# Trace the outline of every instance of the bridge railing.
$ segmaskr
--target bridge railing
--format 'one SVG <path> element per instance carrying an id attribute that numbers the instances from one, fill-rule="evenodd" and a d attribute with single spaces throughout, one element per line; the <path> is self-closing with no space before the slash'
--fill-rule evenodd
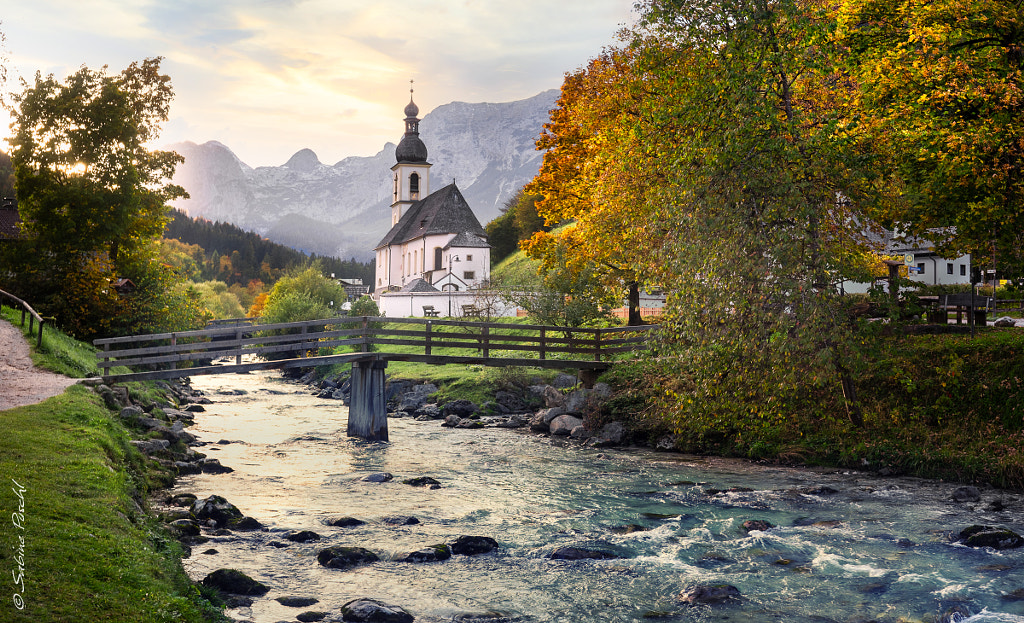
<path id="1" fill-rule="evenodd" d="M 652 324 L 638 327 L 583 328 L 416 318 L 367 317 L 362 316 L 262 325 L 224 325 L 201 330 L 121 337 L 95 340 L 99 367 L 110 382 L 247 371 L 264 368 L 308 367 L 371 359 L 424 362 L 434 364 L 463 363 L 497 366 L 516 365 L 555 368 L 604 369 L 615 355 L 645 349 Z M 113 374 L 111 368 L 126 366 L 134 371 Z M 233 358 L 233 363 L 214 365 L 212 361 Z M 348 352 L 337 352 L 338 347 L 347 347 Z"/>
<path id="2" fill-rule="evenodd" d="M 45 322 L 44 318 L 39 314 L 25 301 L 0 289 L 0 309 L 2 309 L 4 298 L 9 299 L 21 307 L 21 326 L 24 327 L 27 314 L 29 325 L 29 335 L 31 336 L 33 329 L 33 321 L 38 322 L 38 327 L 37 348 L 41 348 L 42 344 L 43 330 Z"/>

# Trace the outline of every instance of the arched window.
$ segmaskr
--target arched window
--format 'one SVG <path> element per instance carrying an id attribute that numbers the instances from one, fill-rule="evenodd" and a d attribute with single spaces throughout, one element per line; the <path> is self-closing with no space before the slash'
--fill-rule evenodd
<path id="1" fill-rule="evenodd" d="M 434 270 L 442 270 L 442 247 L 434 247 Z"/>
<path id="2" fill-rule="evenodd" d="M 410 194 L 411 199 L 417 199 L 419 192 L 419 175 L 414 172 L 409 176 Z"/>

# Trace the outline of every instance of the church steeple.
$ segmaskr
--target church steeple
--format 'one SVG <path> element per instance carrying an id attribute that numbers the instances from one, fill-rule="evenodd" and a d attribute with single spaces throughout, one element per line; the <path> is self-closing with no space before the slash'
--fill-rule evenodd
<path id="1" fill-rule="evenodd" d="M 399 221 L 406 208 L 414 202 L 429 195 L 429 169 L 431 164 L 427 162 L 427 149 L 419 136 L 419 110 L 413 99 L 413 89 L 410 87 L 410 101 L 404 110 L 405 116 L 405 133 L 396 149 L 396 163 L 392 168 L 394 175 L 394 193 L 392 206 L 392 227 Z"/>

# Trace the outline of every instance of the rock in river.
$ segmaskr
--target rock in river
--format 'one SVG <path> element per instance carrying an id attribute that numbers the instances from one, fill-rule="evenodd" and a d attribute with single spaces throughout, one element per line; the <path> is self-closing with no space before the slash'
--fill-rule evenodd
<path id="1" fill-rule="evenodd" d="M 325 567 L 339 569 L 346 569 L 363 563 L 367 563 L 379 561 L 378 556 L 372 552 L 363 548 L 357 547 L 333 546 L 320 551 L 317 557 L 318 562 Z"/>
<path id="2" fill-rule="evenodd" d="M 973 525 L 961 531 L 953 540 L 970 547 L 991 547 L 998 550 L 1011 549 L 1024 546 L 1024 537 L 1008 529 L 989 526 Z"/>
<path id="3" fill-rule="evenodd" d="M 548 557 L 554 560 L 575 560 L 594 559 L 596 560 L 621 558 L 621 556 L 609 552 L 573 547 L 560 547 L 550 554 Z"/>
<path id="4" fill-rule="evenodd" d="M 413 616 L 400 607 L 385 604 L 374 599 L 360 598 L 344 604 L 341 608 L 344 621 L 375 623 L 411 623 L 415 620 Z"/>
<path id="5" fill-rule="evenodd" d="M 236 507 L 221 496 L 213 495 L 196 501 L 192 504 L 191 511 L 193 515 L 199 520 L 215 520 L 218 526 L 223 526 L 239 520 L 243 517 L 242 512 Z"/>
<path id="6" fill-rule="evenodd" d="M 454 554 L 471 556 L 490 552 L 499 547 L 497 541 L 490 537 L 482 536 L 470 536 L 464 535 L 458 537 L 451 545 L 451 550 Z"/>
<path id="7" fill-rule="evenodd" d="M 225 568 L 216 570 L 208 575 L 202 580 L 202 584 L 209 588 L 213 588 L 225 593 L 258 596 L 263 595 L 269 591 L 269 587 L 239 571 Z"/>
<path id="8" fill-rule="evenodd" d="M 719 603 L 740 597 L 740 592 L 736 587 L 726 584 L 705 584 L 692 586 L 686 589 L 679 595 L 679 599 L 685 603 L 694 604 L 708 604 Z"/>
<path id="9" fill-rule="evenodd" d="M 451 548 L 446 544 L 436 544 L 424 548 L 411 553 L 403 558 L 399 559 L 400 562 L 431 562 L 445 560 L 451 557 Z"/>

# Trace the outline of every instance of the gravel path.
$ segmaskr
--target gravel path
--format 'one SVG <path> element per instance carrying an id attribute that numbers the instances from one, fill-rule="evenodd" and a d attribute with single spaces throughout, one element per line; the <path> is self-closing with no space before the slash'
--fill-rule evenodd
<path id="1" fill-rule="evenodd" d="M 35 368 L 31 362 L 29 346 L 19 328 L 4 320 L 0 320 L 0 411 L 40 402 L 50 397 L 62 394 L 68 386 L 75 384 L 79 380 Z"/>

